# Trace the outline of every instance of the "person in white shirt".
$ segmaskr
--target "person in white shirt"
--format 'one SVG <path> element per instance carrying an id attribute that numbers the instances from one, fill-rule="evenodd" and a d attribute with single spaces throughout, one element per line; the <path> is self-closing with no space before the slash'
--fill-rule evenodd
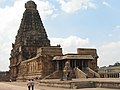
<path id="1" fill-rule="evenodd" d="M 31 84 L 30 78 L 27 83 L 28 89 L 29 90 L 30 90 Z"/>

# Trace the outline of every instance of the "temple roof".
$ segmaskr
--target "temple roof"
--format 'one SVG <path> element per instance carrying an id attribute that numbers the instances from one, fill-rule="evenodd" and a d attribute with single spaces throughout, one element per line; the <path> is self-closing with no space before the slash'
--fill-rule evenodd
<path id="1" fill-rule="evenodd" d="M 91 56 L 93 55 L 80 55 L 76 54 L 78 55 L 72 54 L 74 55 L 68 55 L 60 56 L 56 56 L 52 59 L 55 60 L 66 60 L 66 59 L 71 60 L 75 60 L 78 59 L 76 60 L 80 59 L 78 60 L 82 59 L 89 60 L 95 59 Z"/>

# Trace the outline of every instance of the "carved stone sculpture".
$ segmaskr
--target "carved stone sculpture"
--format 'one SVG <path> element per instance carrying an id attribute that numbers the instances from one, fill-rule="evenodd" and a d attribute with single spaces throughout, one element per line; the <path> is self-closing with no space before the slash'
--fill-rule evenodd
<path id="1" fill-rule="evenodd" d="M 70 66 L 70 61 L 66 61 L 65 65 L 64 70 L 63 69 L 64 75 L 66 80 L 72 80 L 72 70 Z"/>

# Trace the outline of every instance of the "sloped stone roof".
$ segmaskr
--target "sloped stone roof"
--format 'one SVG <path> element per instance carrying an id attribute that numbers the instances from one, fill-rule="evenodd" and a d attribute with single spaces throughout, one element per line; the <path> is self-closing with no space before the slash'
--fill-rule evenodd
<path id="1" fill-rule="evenodd" d="M 69 60 L 73 60 L 80 59 L 78 60 L 82 59 L 89 60 L 95 59 L 90 55 L 76 55 L 72 54 L 74 55 L 68 55 L 60 56 L 56 56 L 52 59 L 55 60 L 63 60 L 67 59 Z"/>

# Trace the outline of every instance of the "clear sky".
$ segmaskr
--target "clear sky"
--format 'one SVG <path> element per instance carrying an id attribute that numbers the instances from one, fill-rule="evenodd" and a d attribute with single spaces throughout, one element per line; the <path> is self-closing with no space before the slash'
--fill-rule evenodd
<path id="1" fill-rule="evenodd" d="M 61 45 L 63 49 L 64 53 L 76 53 L 76 49 L 79 48 L 83 47 L 88 48 L 96 48 L 99 57 L 98 62 L 98 66 L 107 66 L 113 64 L 118 61 L 119 63 L 120 61 L 120 0 L 34 0 L 37 5 L 37 9 L 38 9 L 44 25 L 49 38 L 51 41 L 51 45 L 54 45 L 61 44 Z M 15 37 L 17 34 L 23 14 L 24 10 L 25 10 L 24 5 L 28 0 L 0 0 L 0 70 L 9 70 L 9 60 L 11 47 L 15 40 Z"/>

